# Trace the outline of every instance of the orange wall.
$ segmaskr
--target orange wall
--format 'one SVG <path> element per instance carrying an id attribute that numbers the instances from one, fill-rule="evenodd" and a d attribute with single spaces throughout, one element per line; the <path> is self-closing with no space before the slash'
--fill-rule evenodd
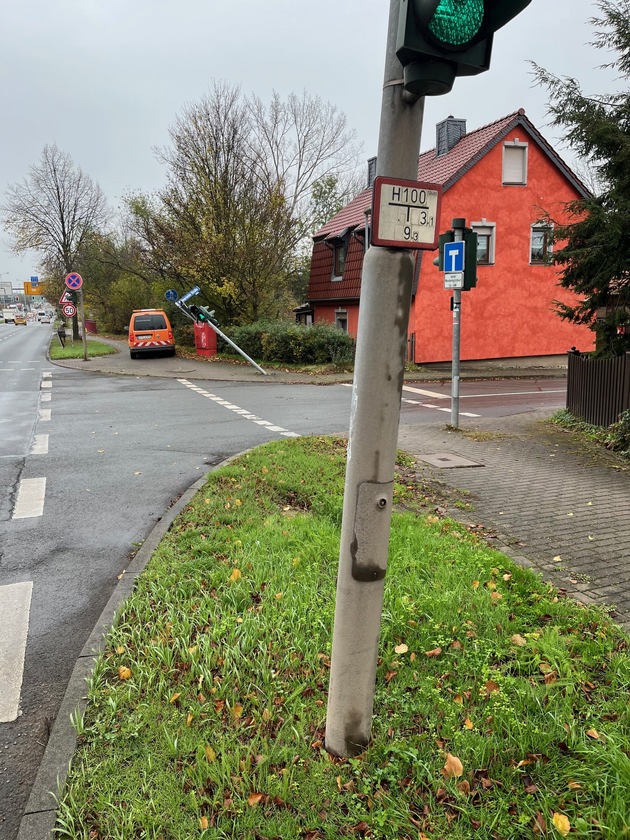
<path id="1" fill-rule="evenodd" d="M 464 217 L 468 225 L 483 219 L 495 224 L 495 264 L 479 267 L 477 288 L 462 294 L 461 323 L 461 360 L 563 354 L 573 345 L 587 351 L 593 347 L 593 333 L 587 327 L 572 325 L 554 313 L 553 300 L 569 301 L 575 299 L 558 285 L 559 273 L 555 267 L 530 265 L 530 227 L 547 213 L 556 220 L 563 218 L 563 203 L 578 197 L 574 189 L 522 128 L 516 128 L 504 139 L 528 142 L 528 181 L 527 185 L 501 186 L 503 143 L 499 143 L 443 196 L 440 231 L 450 229 L 453 218 Z M 419 285 L 410 316 L 409 333 L 415 332 L 415 362 L 450 361 L 452 353 L 452 313 L 450 307 L 451 291 L 443 288 L 443 274 L 431 263 L 437 252 L 426 251 L 423 257 Z"/>
<path id="2" fill-rule="evenodd" d="M 345 310 L 347 314 L 348 324 L 348 333 L 356 338 L 358 330 L 358 306 L 350 304 L 341 306 L 322 304 L 318 303 L 315 310 L 316 322 L 322 322 L 334 325 L 336 322 L 336 310 L 341 309 Z"/>

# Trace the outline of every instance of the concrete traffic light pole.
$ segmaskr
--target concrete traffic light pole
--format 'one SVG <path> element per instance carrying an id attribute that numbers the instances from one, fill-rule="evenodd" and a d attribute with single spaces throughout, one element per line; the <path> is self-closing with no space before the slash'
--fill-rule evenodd
<path id="1" fill-rule="evenodd" d="M 370 741 L 381 616 L 393 497 L 393 484 L 404 369 L 407 353 L 407 334 L 414 265 L 412 250 L 370 246 L 364 258 L 346 476 L 325 741 L 326 750 L 337 756 L 352 756 L 362 752 Z M 395 52 L 400 0 L 390 0 L 390 8 L 376 174 L 416 181 L 425 98 L 418 99 L 403 93 L 403 72 Z"/>

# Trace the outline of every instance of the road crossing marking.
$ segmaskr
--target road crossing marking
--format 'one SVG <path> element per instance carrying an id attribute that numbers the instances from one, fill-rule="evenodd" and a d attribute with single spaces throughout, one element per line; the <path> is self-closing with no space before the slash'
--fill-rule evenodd
<path id="1" fill-rule="evenodd" d="M 51 409 L 41 409 L 40 407 L 38 414 L 38 420 L 42 422 L 51 422 Z"/>
<path id="2" fill-rule="evenodd" d="M 43 515 L 46 483 L 46 477 L 38 478 L 22 479 L 19 485 L 17 498 L 12 519 L 34 518 Z"/>
<path id="3" fill-rule="evenodd" d="M 421 402 L 420 401 L 401 397 L 401 403 L 412 405 L 417 405 L 426 408 L 449 413 L 451 412 L 451 408 L 437 406 Z M 409 386 L 403 386 L 403 390 L 426 396 L 432 396 L 441 399 L 448 399 L 451 397 L 420 389 Z M 481 415 L 473 413 L 460 411 L 459 415 L 472 418 L 479 418 Z M 352 383 L 341 383 L 347 387 L 352 387 Z"/>
<path id="4" fill-rule="evenodd" d="M 43 455 L 48 454 L 49 440 L 49 434 L 35 434 L 30 453 L 32 455 Z"/>
<path id="5" fill-rule="evenodd" d="M 33 581 L 23 582 L 0 586 L 0 724 L 17 720 L 19 712 L 19 704 L 23 673 Z"/>
<path id="6" fill-rule="evenodd" d="M 52 388 L 52 381 L 48 380 L 43 380 L 41 383 L 41 388 Z"/>
<path id="7" fill-rule="evenodd" d="M 51 397 L 52 397 L 51 393 L 42 393 L 39 399 L 43 402 L 51 401 Z"/>
<path id="8" fill-rule="evenodd" d="M 192 390 L 240 416 L 266 428 L 267 430 L 279 433 L 281 436 L 295 438 L 301 436 L 282 427 L 271 423 L 224 399 L 207 391 L 185 379 L 178 379 L 177 381 Z"/>

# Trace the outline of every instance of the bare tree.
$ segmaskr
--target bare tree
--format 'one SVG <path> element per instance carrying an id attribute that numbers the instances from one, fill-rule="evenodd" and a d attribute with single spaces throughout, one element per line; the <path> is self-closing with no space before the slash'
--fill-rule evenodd
<path id="1" fill-rule="evenodd" d="M 256 98 L 243 98 L 239 89 L 217 81 L 199 102 L 186 106 L 170 131 L 170 146 L 156 153 L 168 169 L 168 185 L 153 201 L 141 197 L 128 205 L 135 218 L 133 228 L 143 243 L 147 259 L 160 264 L 176 280 L 200 285 L 225 320 L 248 321 L 287 313 L 295 302 L 291 288 L 296 252 L 312 228 L 311 192 L 318 179 L 340 175 L 357 160 L 352 133 L 345 130 L 345 118 L 332 106 L 304 94 L 301 99 L 291 94 L 285 103 L 276 94 L 267 108 Z"/>
<path id="2" fill-rule="evenodd" d="M 252 159 L 267 182 L 282 185 L 288 208 L 295 220 L 293 232 L 295 244 L 313 229 L 312 203 L 311 196 L 313 185 L 333 176 L 337 183 L 343 183 L 356 169 L 360 147 L 356 141 L 356 132 L 348 129 L 346 118 L 335 106 L 305 92 L 299 97 L 292 92 L 284 102 L 275 91 L 268 106 L 255 96 L 251 96 L 248 101 L 251 128 L 250 141 Z"/>
<path id="3" fill-rule="evenodd" d="M 1 208 L 5 229 L 13 238 L 13 249 L 17 254 L 31 249 L 39 253 L 43 262 L 65 272 L 73 272 L 78 255 L 88 236 L 104 225 L 108 218 L 105 198 L 99 186 L 77 167 L 68 155 L 54 144 L 44 146 L 39 164 L 30 167 L 28 176 L 21 182 L 8 186 L 6 204 Z"/>

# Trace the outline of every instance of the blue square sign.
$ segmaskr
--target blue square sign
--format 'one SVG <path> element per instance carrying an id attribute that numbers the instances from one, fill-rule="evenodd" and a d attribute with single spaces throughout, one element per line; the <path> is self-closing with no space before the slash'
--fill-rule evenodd
<path id="1" fill-rule="evenodd" d="M 444 244 L 443 267 L 445 273 L 464 272 L 464 262 L 465 244 L 463 240 Z"/>

